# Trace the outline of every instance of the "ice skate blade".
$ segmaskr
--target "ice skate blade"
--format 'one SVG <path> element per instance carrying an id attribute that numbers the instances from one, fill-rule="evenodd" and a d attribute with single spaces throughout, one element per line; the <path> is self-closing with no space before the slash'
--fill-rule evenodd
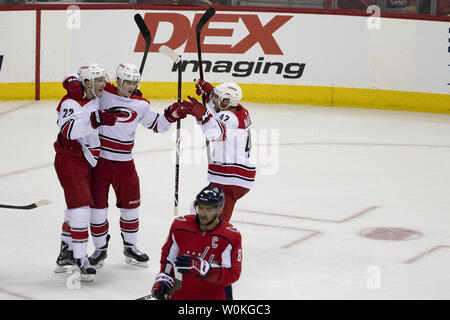
<path id="1" fill-rule="evenodd" d="M 130 265 L 139 267 L 143 268 L 147 268 L 148 266 L 148 262 L 139 262 L 129 257 L 125 257 L 125 263 L 126 263 Z"/>
<path id="2" fill-rule="evenodd" d="M 75 266 L 74 265 L 70 265 L 62 266 L 56 265 L 55 270 L 54 268 L 54 273 L 71 273 L 75 270 Z"/>
<path id="3" fill-rule="evenodd" d="M 103 267 L 105 263 L 104 261 L 100 261 L 99 263 L 95 265 L 90 265 L 96 270 L 101 269 Z"/>

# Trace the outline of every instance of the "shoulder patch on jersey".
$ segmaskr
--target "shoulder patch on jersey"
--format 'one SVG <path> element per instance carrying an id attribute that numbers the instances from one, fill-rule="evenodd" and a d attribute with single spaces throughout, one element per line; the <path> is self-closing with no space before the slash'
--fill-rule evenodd
<path id="1" fill-rule="evenodd" d="M 226 229 L 227 229 L 234 232 L 239 233 L 239 231 L 236 227 L 230 226 L 232 227 L 226 227 Z"/>
<path id="2" fill-rule="evenodd" d="M 236 116 L 238 118 L 239 124 L 238 128 L 242 129 L 246 129 L 251 126 L 252 122 L 250 118 L 250 116 L 248 112 L 245 108 L 240 105 L 239 106 L 238 110 L 237 110 L 233 112 Z"/>
<path id="3" fill-rule="evenodd" d="M 176 218 L 174 219 L 176 220 L 185 222 L 183 221 L 187 221 L 185 217 L 184 216 L 180 216 Z"/>

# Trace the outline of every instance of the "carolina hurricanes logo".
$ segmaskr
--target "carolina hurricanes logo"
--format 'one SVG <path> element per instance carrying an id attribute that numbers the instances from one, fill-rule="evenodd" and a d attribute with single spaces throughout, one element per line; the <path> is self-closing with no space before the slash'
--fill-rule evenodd
<path id="1" fill-rule="evenodd" d="M 132 122 L 132 121 L 136 119 L 137 115 L 137 112 L 128 108 L 119 106 L 117 106 L 109 108 L 109 110 L 114 112 L 118 112 L 117 121 L 117 122 L 126 123 Z"/>

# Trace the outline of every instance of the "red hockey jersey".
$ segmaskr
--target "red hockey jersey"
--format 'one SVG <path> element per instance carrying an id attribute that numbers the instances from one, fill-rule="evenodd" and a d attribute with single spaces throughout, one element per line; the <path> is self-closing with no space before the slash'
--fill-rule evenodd
<path id="1" fill-rule="evenodd" d="M 218 226 L 210 231 L 201 231 L 197 222 L 196 215 L 187 215 L 176 218 L 172 224 L 167 241 L 162 247 L 161 266 L 161 271 L 169 274 L 173 274 L 173 264 L 177 256 L 184 255 L 192 255 L 200 257 L 210 263 L 211 267 L 207 277 L 203 279 L 199 278 L 192 274 L 187 274 L 183 275 L 182 284 L 182 288 L 174 292 L 171 298 L 174 300 L 226 300 L 225 288 L 239 279 L 241 271 L 242 256 L 241 237 L 239 231 L 228 222 L 221 220 Z"/>

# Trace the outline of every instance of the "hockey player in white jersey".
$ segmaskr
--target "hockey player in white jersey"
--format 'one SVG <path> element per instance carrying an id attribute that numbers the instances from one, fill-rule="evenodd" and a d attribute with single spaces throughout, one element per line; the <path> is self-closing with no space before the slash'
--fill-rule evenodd
<path id="1" fill-rule="evenodd" d="M 146 267 L 148 263 L 149 257 L 137 248 L 137 238 L 139 227 L 139 217 L 140 195 L 139 178 L 135 168 L 132 152 L 137 127 L 139 123 L 156 133 L 166 132 L 170 127 L 172 122 L 176 122 L 178 117 L 185 118 L 186 114 L 177 115 L 177 110 L 182 105 L 176 102 L 166 108 L 163 114 L 159 114 L 152 109 L 149 101 L 133 93 L 140 85 L 140 75 L 136 66 L 132 64 L 119 64 L 116 71 L 116 82 L 117 86 L 107 83 L 103 96 L 100 100 L 100 110 L 111 109 L 118 111 L 119 115 L 115 126 L 100 128 L 100 135 L 101 149 L 98 164 L 93 173 L 93 181 L 92 190 L 94 199 L 90 228 L 96 250 L 89 258 L 92 265 L 97 268 L 102 266 L 107 255 L 109 236 L 109 225 L 107 217 L 108 209 L 108 196 L 110 185 L 114 189 L 116 197 L 116 205 L 120 211 L 120 225 L 124 248 L 125 262 L 129 264 Z"/>
<path id="2" fill-rule="evenodd" d="M 208 173 L 207 178 L 211 185 L 220 187 L 225 195 L 225 205 L 220 217 L 226 221 L 230 220 L 236 201 L 249 192 L 253 185 L 256 173 L 256 169 L 251 159 L 251 136 L 250 129 L 252 125 L 249 113 L 240 103 L 242 92 L 241 88 L 234 82 L 226 82 L 214 87 L 209 83 L 203 80 L 198 80 L 196 86 L 196 93 L 200 95 L 205 94 L 211 112 L 202 104 L 188 95 L 190 101 L 184 100 L 182 104 L 182 110 L 196 118 L 206 137 L 212 142 L 213 150 L 211 157 L 211 161 L 208 165 Z"/>
<path id="3" fill-rule="evenodd" d="M 67 207 L 65 211 L 65 220 L 62 227 L 61 250 L 56 262 L 57 266 L 54 272 L 64 272 L 76 264 L 80 271 L 82 281 L 92 281 L 95 275 L 95 269 L 91 266 L 87 257 L 88 230 L 91 214 L 90 206 L 94 203 L 90 188 L 90 174 L 91 168 L 96 166 L 100 150 L 100 141 L 98 131 L 100 126 L 112 126 L 116 122 L 117 114 L 99 110 L 99 99 L 102 95 L 106 79 L 106 72 L 100 64 L 90 64 L 80 68 L 78 74 L 72 74 L 64 78 L 63 85 L 69 92 L 76 86 L 76 92 L 72 92 L 73 97 L 68 95 L 64 96 L 57 107 L 58 119 L 57 124 L 60 130 L 54 145 L 56 153 L 54 164 L 58 178 L 63 188 Z"/>

